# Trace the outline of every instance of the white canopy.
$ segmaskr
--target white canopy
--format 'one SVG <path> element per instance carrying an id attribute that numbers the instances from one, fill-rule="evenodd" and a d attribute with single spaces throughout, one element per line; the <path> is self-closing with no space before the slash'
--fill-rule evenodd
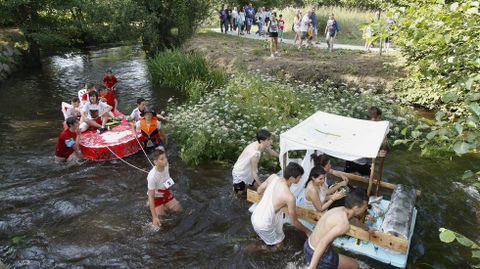
<path id="1" fill-rule="evenodd" d="M 314 114 L 297 125 L 280 135 L 280 164 L 283 165 L 283 161 L 284 153 L 294 150 L 317 150 L 331 156 L 342 159 L 351 161 L 361 158 L 376 158 L 378 152 L 384 139 L 388 132 L 389 128 L 389 121 L 373 121 L 351 118 L 319 111 Z"/>

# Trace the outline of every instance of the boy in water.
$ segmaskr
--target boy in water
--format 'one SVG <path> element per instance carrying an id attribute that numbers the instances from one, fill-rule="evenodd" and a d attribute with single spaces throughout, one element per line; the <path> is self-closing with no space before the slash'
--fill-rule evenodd
<path id="1" fill-rule="evenodd" d="M 103 78 L 103 82 L 106 88 L 108 89 L 115 90 L 116 85 L 117 83 L 117 79 L 115 75 L 113 73 L 111 69 L 108 69 L 105 74 Z"/>
<path id="2" fill-rule="evenodd" d="M 76 117 L 68 117 L 66 120 L 67 129 L 63 130 L 59 136 L 56 146 L 55 153 L 55 161 L 60 163 L 61 162 L 65 162 L 71 164 L 79 161 L 82 157 L 79 146 L 79 141 L 81 137 L 79 127 L 79 123 Z"/>
<path id="3" fill-rule="evenodd" d="M 129 121 L 130 120 L 131 120 L 135 122 L 139 121 L 144 112 L 146 106 L 146 102 L 144 98 L 138 98 L 136 104 L 137 102 L 137 108 L 134 109 L 130 115 Z"/>
<path id="4" fill-rule="evenodd" d="M 164 141 L 166 137 L 165 133 L 161 127 L 161 123 L 158 118 L 155 112 L 149 108 L 145 108 L 143 115 L 140 120 L 135 123 L 134 128 L 134 135 L 137 129 L 141 130 L 142 135 L 140 139 L 143 143 L 144 148 L 152 149 L 153 148 L 164 150 L 163 146 L 167 143 Z"/>
<path id="5" fill-rule="evenodd" d="M 259 187 L 262 183 L 258 175 L 258 164 L 262 151 L 267 151 L 271 156 L 278 157 L 279 155 L 277 152 L 271 149 L 273 142 L 269 131 L 262 129 L 256 133 L 257 141 L 250 144 L 245 148 L 234 165 L 232 172 L 234 192 L 238 194 L 243 194 L 248 184 L 251 187 Z"/>
<path id="6" fill-rule="evenodd" d="M 149 173 L 147 177 L 148 187 L 147 195 L 148 195 L 149 206 L 152 218 L 152 224 L 157 227 L 161 227 L 160 218 L 168 212 L 178 213 L 182 211 L 181 205 L 168 188 L 171 184 L 168 183 L 174 181 L 170 178 L 168 161 L 164 151 L 155 151 L 156 153 L 154 160 L 155 165 Z"/>
<path id="7" fill-rule="evenodd" d="M 292 225 L 309 236 L 311 231 L 298 221 L 296 211 L 296 201 L 295 197 L 290 190 L 291 185 L 299 182 L 304 172 L 303 168 L 299 164 L 291 162 L 287 166 L 283 172 L 282 178 L 275 174 L 271 175 L 256 191 L 263 196 L 254 211 L 251 217 L 251 221 L 255 231 L 265 243 L 265 245 L 279 247 L 285 236 L 283 232 L 283 212 L 281 209 L 286 206 L 288 207 L 288 212 Z"/>
<path id="8" fill-rule="evenodd" d="M 317 222 L 314 230 L 304 244 L 305 261 L 309 265 L 308 269 L 320 268 L 325 269 L 348 268 L 358 268 L 358 262 L 349 257 L 335 253 L 331 244 L 336 238 L 345 234 L 350 230 L 350 220 L 356 216 L 358 217 L 363 215 L 367 209 L 368 205 L 368 198 L 364 191 L 356 190 L 347 196 L 345 207 L 339 207 L 328 210 Z M 373 233 L 373 230 L 368 230 L 370 235 Z"/>

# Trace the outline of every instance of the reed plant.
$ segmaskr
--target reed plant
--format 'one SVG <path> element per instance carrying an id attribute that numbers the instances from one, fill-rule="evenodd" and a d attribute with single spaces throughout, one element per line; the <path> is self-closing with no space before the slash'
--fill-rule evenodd
<path id="1" fill-rule="evenodd" d="M 210 69 L 207 63 L 203 57 L 196 53 L 186 53 L 179 50 L 169 50 L 157 53 L 155 57 L 148 62 L 148 68 L 152 83 L 156 86 L 171 88 L 185 91 L 190 96 L 195 96 L 197 99 L 202 93 L 197 91 L 206 91 L 220 86 L 224 84 L 226 80 L 226 75 L 223 73 L 213 69 Z M 199 85 L 203 87 L 196 87 Z M 197 85 L 195 87 L 191 85 Z"/>

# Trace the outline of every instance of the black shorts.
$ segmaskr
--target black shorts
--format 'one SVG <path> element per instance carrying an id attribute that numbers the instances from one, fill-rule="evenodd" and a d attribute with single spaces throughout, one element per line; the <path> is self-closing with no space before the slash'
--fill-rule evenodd
<path id="1" fill-rule="evenodd" d="M 275 38 L 273 37 L 278 37 L 278 32 L 269 32 L 269 37 Z"/>
<path id="2" fill-rule="evenodd" d="M 346 161 L 345 172 L 350 173 L 354 173 L 356 172 L 363 176 L 370 176 L 371 170 L 371 165 L 369 164 L 361 165 L 351 161 Z"/>
<path id="3" fill-rule="evenodd" d="M 385 38 L 385 43 L 391 43 L 391 37 L 389 36 Z"/>
<path id="4" fill-rule="evenodd" d="M 338 268 L 339 262 L 339 255 L 333 250 L 331 246 L 328 246 L 328 247 L 324 252 L 317 265 L 317 269 L 334 269 Z M 309 265 L 313 257 L 314 251 L 310 246 L 308 242 L 308 237 L 304 245 L 305 262 Z"/>
<path id="5" fill-rule="evenodd" d="M 246 189 L 246 185 L 247 187 L 246 183 L 242 181 L 243 182 L 238 183 L 234 183 L 233 185 L 234 189 L 234 192 L 237 193 L 241 191 L 245 191 Z M 252 182 L 252 184 L 248 185 L 249 187 L 253 187 L 255 183 L 256 182 Z"/>

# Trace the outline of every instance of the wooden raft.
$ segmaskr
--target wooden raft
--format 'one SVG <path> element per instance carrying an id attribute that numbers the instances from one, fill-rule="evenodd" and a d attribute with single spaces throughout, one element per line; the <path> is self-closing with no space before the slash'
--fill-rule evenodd
<path id="1" fill-rule="evenodd" d="M 395 251 L 403 253 L 407 253 L 408 248 L 409 244 L 408 240 L 403 239 L 389 234 L 378 231 L 375 231 L 373 235 L 370 237 L 368 232 L 354 225 L 350 225 L 350 230 L 345 234 L 352 237 L 362 240 L 368 241 L 382 247 Z M 303 219 L 314 224 L 322 217 L 322 213 L 317 211 L 307 209 L 296 206 L 296 212 L 299 218 Z M 247 192 L 247 201 L 254 203 L 259 203 L 261 199 L 261 195 L 260 195 L 255 191 L 248 189 Z M 285 213 L 289 212 L 285 206 L 283 209 Z"/>

